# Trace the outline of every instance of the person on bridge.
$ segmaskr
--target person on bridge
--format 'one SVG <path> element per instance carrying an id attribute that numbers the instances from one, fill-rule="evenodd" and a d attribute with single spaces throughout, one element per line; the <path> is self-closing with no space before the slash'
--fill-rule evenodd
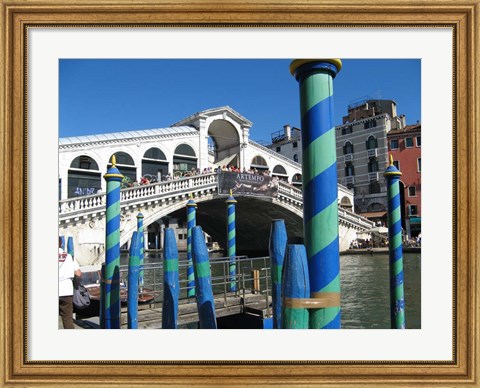
<path id="1" fill-rule="evenodd" d="M 74 276 L 81 276 L 82 273 L 76 260 L 69 254 L 62 249 L 61 244 L 61 240 L 59 237 L 58 266 L 59 264 L 59 314 L 62 319 L 64 329 L 74 329 L 73 320 L 73 280 Z"/>

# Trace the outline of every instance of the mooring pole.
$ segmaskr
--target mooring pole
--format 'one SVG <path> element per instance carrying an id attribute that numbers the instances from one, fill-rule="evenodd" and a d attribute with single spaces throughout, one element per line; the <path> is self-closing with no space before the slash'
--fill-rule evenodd
<path id="1" fill-rule="evenodd" d="M 140 290 L 143 291 L 144 279 L 144 236 L 143 221 L 144 217 L 142 213 L 140 211 L 137 215 L 137 230 L 139 242 L 139 268 L 138 283 L 140 287 Z"/>
<path id="2" fill-rule="evenodd" d="M 236 226 L 235 221 L 236 213 L 235 215 L 237 201 L 235 199 L 232 194 L 232 190 L 230 190 L 230 195 L 226 201 L 227 207 L 227 256 L 230 258 L 229 263 L 229 276 L 231 280 L 230 285 L 230 291 L 234 292 L 237 291 L 236 276 Z"/>
<path id="3" fill-rule="evenodd" d="M 187 297 L 195 297 L 195 280 L 194 269 L 192 259 L 192 230 L 196 225 L 196 208 L 197 206 L 190 193 L 190 198 L 186 205 L 187 209 L 187 283 Z"/>
<path id="4" fill-rule="evenodd" d="M 272 220 L 271 227 L 269 247 L 269 252 L 271 260 L 272 297 L 273 323 L 273 329 L 282 329 L 281 319 L 282 313 L 282 271 L 287 245 L 287 233 L 284 220 Z"/>
<path id="5" fill-rule="evenodd" d="M 333 106 L 333 79 L 343 66 L 340 59 L 296 59 L 290 65 L 290 71 L 299 83 L 303 155 L 302 172 L 304 208 L 304 233 L 309 269 L 311 294 L 312 298 L 326 299 L 330 301 L 329 307 L 310 310 L 309 328 L 332 329 L 340 328 L 340 271 L 338 229 L 338 196 L 335 127 L 332 122 Z"/>
<path id="6" fill-rule="evenodd" d="M 196 295 L 198 312 L 200 329 L 217 329 L 215 307 L 211 279 L 211 275 L 209 257 L 204 235 L 201 226 L 195 226 L 192 231 L 193 259 L 195 272 L 196 288 Z"/>
<path id="7" fill-rule="evenodd" d="M 178 306 L 179 292 L 179 279 L 178 250 L 174 230 L 171 228 L 166 228 L 164 235 L 163 261 L 164 281 L 162 312 L 162 329 L 177 329 Z"/>
<path id="8" fill-rule="evenodd" d="M 287 252 L 284 264 L 282 284 L 282 328 L 287 329 L 309 329 L 309 314 L 304 301 L 310 297 L 310 292 L 309 275 L 306 251 L 304 245 L 288 245 Z"/>
<path id="9" fill-rule="evenodd" d="M 65 236 L 61 235 L 63 236 L 60 236 L 60 239 L 61 243 L 60 243 L 62 250 L 66 251 L 65 250 Z"/>
<path id="10" fill-rule="evenodd" d="M 113 154 L 111 167 L 104 176 L 107 183 L 106 208 L 106 246 L 105 278 L 103 279 L 105 296 L 104 301 L 104 320 L 106 329 L 120 329 L 120 230 L 120 189 L 123 176 L 116 166 L 116 158 Z"/>
<path id="11" fill-rule="evenodd" d="M 127 319 L 128 329 L 138 329 L 138 299 L 139 277 L 140 253 L 140 237 L 139 233 L 135 231 L 132 236 L 129 253 L 128 278 L 127 293 L 128 291 L 127 302 Z"/>
<path id="12" fill-rule="evenodd" d="M 404 289 L 402 233 L 400 198 L 399 179 L 402 174 L 393 164 L 393 159 L 390 154 L 390 164 L 387 168 L 384 174 L 387 181 L 388 213 L 389 256 L 390 278 L 390 303 L 391 329 L 405 329 L 405 312 Z"/>

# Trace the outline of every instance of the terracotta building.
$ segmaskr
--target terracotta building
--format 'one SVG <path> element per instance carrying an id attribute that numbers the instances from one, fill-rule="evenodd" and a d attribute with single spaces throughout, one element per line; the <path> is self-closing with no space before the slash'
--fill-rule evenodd
<path id="1" fill-rule="evenodd" d="M 409 125 L 403 128 L 389 131 L 387 135 L 389 151 L 392 155 L 395 165 L 402 173 L 400 182 L 400 186 L 402 209 L 402 226 L 405 230 L 408 236 L 415 238 L 421 231 L 421 123 L 413 125 Z"/>

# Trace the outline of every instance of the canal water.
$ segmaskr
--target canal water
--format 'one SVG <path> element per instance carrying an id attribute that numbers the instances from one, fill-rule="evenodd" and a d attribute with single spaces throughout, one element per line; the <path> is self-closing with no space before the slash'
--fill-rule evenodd
<path id="1" fill-rule="evenodd" d="M 341 269 L 341 289 L 342 329 L 390 329 L 389 273 L 389 261 L 388 254 L 375 254 L 371 255 L 340 255 Z M 404 285 L 406 312 L 406 329 L 421 329 L 421 253 L 404 253 Z M 145 263 L 155 263 L 161 261 L 161 254 L 146 254 Z M 210 253 L 211 259 L 223 257 L 223 253 Z M 182 267 L 180 271 L 180 278 L 186 279 L 186 268 Z M 122 254 L 121 264 L 128 264 L 128 258 L 126 254 Z M 212 270 L 212 276 L 221 276 L 221 269 Z M 153 279 L 149 279 L 146 272 L 145 284 L 151 283 Z M 161 276 L 157 270 L 156 282 L 161 282 Z M 185 259 L 187 254 L 180 252 L 180 259 Z M 221 292 L 221 287 L 214 292 Z"/>

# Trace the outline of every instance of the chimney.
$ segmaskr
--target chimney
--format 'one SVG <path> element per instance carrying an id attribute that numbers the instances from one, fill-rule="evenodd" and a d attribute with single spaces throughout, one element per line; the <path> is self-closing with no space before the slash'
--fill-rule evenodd
<path id="1" fill-rule="evenodd" d="M 291 127 L 288 123 L 287 125 L 284 125 L 284 133 L 287 140 L 290 140 L 291 136 Z"/>

